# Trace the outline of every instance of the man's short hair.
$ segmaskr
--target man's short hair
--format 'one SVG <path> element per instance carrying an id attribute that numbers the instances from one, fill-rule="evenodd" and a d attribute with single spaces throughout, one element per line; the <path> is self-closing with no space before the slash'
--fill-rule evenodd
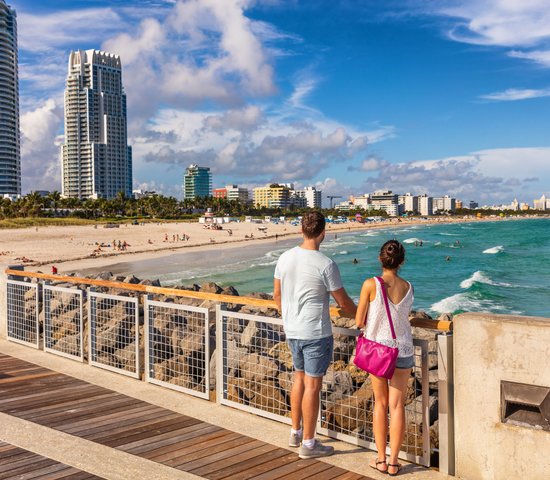
<path id="1" fill-rule="evenodd" d="M 302 222 L 302 232 L 306 238 L 311 239 L 318 237 L 325 229 L 326 221 L 325 223 L 325 218 L 322 213 L 316 211 L 312 211 L 303 215 Z"/>

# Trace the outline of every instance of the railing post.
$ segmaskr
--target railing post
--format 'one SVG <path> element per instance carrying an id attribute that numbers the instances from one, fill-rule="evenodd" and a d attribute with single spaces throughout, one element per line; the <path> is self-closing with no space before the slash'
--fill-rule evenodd
<path id="1" fill-rule="evenodd" d="M 440 472 L 449 475 L 455 475 L 455 456 L 454 433 L 454 393 L 453 362 L 453 337 L 452 333 L 438 335 L 438 382 L 439 428 L 439 466 Z"/>
<path id="2" fill-rule="evenodd" d="M 215 360 L 216 364 L 216 380 L 215 384 L 216 394 L 216 403 L 221 404 L 223 397 L 224 379 L 225 373 L 224 371 L 225 367 L 223 347 L 224 347 L 223 334 L 223 324 L 222 309 L 220 304 L 216 304 L 216 356 Z"/>

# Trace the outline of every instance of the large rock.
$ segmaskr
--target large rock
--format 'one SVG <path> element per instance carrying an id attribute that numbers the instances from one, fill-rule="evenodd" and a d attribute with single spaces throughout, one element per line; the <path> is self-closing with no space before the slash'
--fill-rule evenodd
<path id="1" fill-rule="evenodd" d="M 76 356 L 80 355 L 80 335 L 67 335 L 59 339 L 55 344 L 53 348 L 61 352 L 71 355 Z"/>
<path id="2" fill-rule="evenodd" d="M 206 282 L 201 285 L 200 290 L 201 292 L 218 294 L 222 293 L 222 289 L 223 290 L 220 286 L 213 282 Z"/>
<path id="3" fill-rule="evenodd" d="M 372 412 L 373 390 L 369 379 L 352 395 L 329 405 L 325 412 L 325 419 L 322 425 L 336 431 L 345 432 L 363 432 L 367 430 L 372 422 Z"/>
<path id="4" fill-rule="evenodd" d="M 249 354 L 242 357 L 239 366 L 240 376 L 248 381 L 260 383 L 267 379 L 271 379 L 277 377 L 279 371 L 277 363 L 268 357 L 256 353 L 254 354 Z"/>
<path id="5" fill-rule="evenodd" d="M 422 425 L 423 423 L 422 395 L 420 395 L 415 398 L 413 402 L 409 404 L 405 408 L 406 414 L 406 418 L 408 423 L 413 423 L 418 425 Z M 437 396 L 431 395 L 429 398 L 429 425 L 433 424 L 438 418 L 438 400 Z"/>
<path id="6" fill-rule="evenodd" d="M 240 345 L 252 352 L 256 351 L 261 352 L 267 351 L 281 341 L 281 336 L 271 325 L 262 322 L 250 321 L 242 333 L 240 339 Z"/>
<path id="7" fill-rule="evenodd" d="M 128 276 L 124 278 L 124 283 L 135 284 L 139 284 L 141 280 L 133 275 L 128 275 Z"/>
<path id="8" fill-rule="evenodd" d="M 327 401 L 335 401 L 353 393 L 354 389 L 354 383 L 350 373 L 346 370 L 341 370 L 337 371 L 333 370 L 328 370 L 323 381 L 323 388 L 325 392 Z"/>
<path id="9" fill-rule="evenodd" d="M 288 371 L 292 371 L 293 366 L 292 355 L 289 347 L 286 342 L 280 342 L 271 347 L 268 352 L 268 355 L 278 360 L 281 365 Z"/>
<path id="10" fill-rule="evenodd" d="M 290 407 L 286 397 L 274 381 L 267 380 L 259 384 L 254 384 L 248 393 L 248 404 L 261 410 L 280 415 L 286 416 L 290 416 Z"/>
<path id="11" fill-rule="evenodd" d="M 124 347 L 115 351 L 113 355 L 121 366 L 122 369 L 129 371 L 136 371 L 136 347 L 135 343 L 131 343 Z"/>

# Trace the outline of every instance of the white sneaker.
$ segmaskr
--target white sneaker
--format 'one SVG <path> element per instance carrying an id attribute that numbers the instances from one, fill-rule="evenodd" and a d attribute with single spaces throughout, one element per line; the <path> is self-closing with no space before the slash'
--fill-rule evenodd
<path id="1" fill-rule="evenodd" d="M 300 445 L 302 441 L 302 435 L 301 435 L 297 433 L 291 433 L 290 435 L 289 442 L 289 446 L 292 447 L 300 447 Z"/>
<path id="2" fill-rule="evenodd" d="M 324 457 L 332 455 L 334 452 L 334 448 L 331 446 L 327 446 L 323 445 L 320 441 L 316 439 L 313 447 L 311 448 L 306 447 L 302 442 L 299 452 L 299 457 L 303 459 L 315 458 L 320 457 Z"/>

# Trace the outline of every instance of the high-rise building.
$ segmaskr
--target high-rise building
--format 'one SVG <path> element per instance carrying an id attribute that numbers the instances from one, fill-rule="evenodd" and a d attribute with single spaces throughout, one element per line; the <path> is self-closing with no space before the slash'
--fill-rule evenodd
<path id="1" fill-rule="evenodd" d="M 398 203 L 403 206 L 403 212 L 411 212 L 415 213 L 419 212 L 418 197 L 413 195 L 410 193 L 406 193 L 398 197 Z"/>
<path id="2" fill-rule="evenodd" d="M 239 202 L 244 205 L 248 204 L 249 200 L 249 193 L 248 189 L 244 187 L 240 187 L 237 185 L 227 185 L 225 188 L 227 192 L 227 199 L 230 201 L 235 200 Z"/>
<path id="3" fill-rule="evenodd" d="M 433 198 L 433 212 L 454 212 L 456 209 L 456 199 L 452 198 L 448 195 L 441 197 L 437 197 Z"/>
<path id="4" fill-rule="evenodd" d="M 418 197 L 419 207 L 419 213 L 423 216 L 428 216 L 433 214 L 433 198 L 428 196 L 427 194 L 423 194 Z"/>
<path id="5" fill-rule="evenodd" d="M 310 208 L 321 208 L 322 202 L 322 190 L 317 190 L 315 186 L 305 187 L 305 188 L 301 190 L 295 190 L 295 194 L 296 200 L 300 198 L 304 199 L 303 206 Z M 302 206 L 298 201 L 296 206 Z"/>
<path id="6" fill-rule="evenodd" d="M 254 188 L 254 204 L 255 206 L 271 208 L 288 208 L 291 204 L 291 184 L 287 185 L 272 184 L 261 187 Z"/>
<path id="7" fill-rule="evenodd" d="M 126 96 L 123 89 L 121 60 L 119 56 L 96 50 L 79 50 L 70 52 L 65 94 L 65 143 L 61 148 L 62 162 L 62 193 L 64 197 L 85 198 L 113 198 L 121 191 L 129 198 L 132 194 L 132 152 L 127 143 L 127 113 Z"/>
<path id="8" fill-rule="evenodd" d="M 195 199 L 201 197 L 212 197 L 212 175 L 209 167 L 201 167 L 195 164 L 191 164 L 185 171 L 183 185 L 183 199 Z"/>
<path id="9" fill-rule="evenodd" d="M 389 216 L 396 216 L 401 213 L 398 202 L 398 195 L 391 192 L 393 191 L 384 191 L 375 191 L 370 197 L 373 210 L 385 210 Z"/>
<path id="10" fill-rule="evenodd" d="M 543 194 L 540 199 L 536 200 L 534 200 L 534 209 L 536 210 L 540 210 L 545 211 L 547 208 L 547 199 L 546 195 Z"/>
<path id="11" fill-rule="evenodd" d="M 0 0 L 0 195 L 16 196 L 21 194 L 20 136 L 19 123 L 18 65 L 17 31 L 16 12 L 6 4 L 4 0 Z"/>

